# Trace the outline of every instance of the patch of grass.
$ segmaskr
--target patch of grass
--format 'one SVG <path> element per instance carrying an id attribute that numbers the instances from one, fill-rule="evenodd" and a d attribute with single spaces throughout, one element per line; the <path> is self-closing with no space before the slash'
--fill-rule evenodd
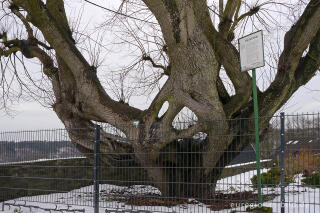
<path id="1" fill-rule="evenodd" d="M 288 153 L 285 158 L 285 183 L 286 185 L 293 182 L 294 175 L 299 174 L 303 174 L 306 178 L 301 181 L 309 186 L 319 187 L 319 169 L 320 163 L 319 155 L 314 155 L 314 153 L 310 151 L 305 150 L 301 150 L 295 153 Z M 280 184 L 281 180 L 281 173 L 280 168 L 273 168 L 266 172 L 261 174 L 261 181 L 262 187 L 275 187 Z M 257 177 L 256 175 L 251 178 L 251 183 L 257 188 Z"/>
<path id="2" fill-rule="evenodd" d="M 309 177 L 305 177 L 305 178 L 301 180 L 305 185 L 314 186 L 312 187 L 320 188 L 320 174 L 318 173 L 313 173 L 315 174 L 311 174 Z"/>
<path id="3" fill-rule="evenodd" d="M 22 211 L 16 208 L 14 209 L 14 213 L 24 213 Z"/>
<path id="4" fill-rule="evenodd" d="M 246 210 L 248 212 L 254 212 L 261 213 L 259 212 L 263 213 L 262 212 L 272 213 L 273 211 L 274 210 L 270 207 L 267 207 L 264 206 L 260 207 L 247 207 Z"/>
<path id="5" fill-rule="evenodd" d="M 263 188 L 266 187 L 275 187 L 280 184 L 281 178 L 280 168 L 273 168 L 268 171 L 269 172 L 261 173 L 261 185 Z M 257 187 L 257 175 L 254 175 L 251 179 L 251 183 L 255 186 L 253 187 Z M 293 182 L 293 177 L 291 176 L 285 176 L 285 183 L 288 184 Z"/>
<path id="6" fill-rule="evenodd" d="M 109 202 L 117 201 L 116 200 L 114 197 L 106 197 L 101 199 L 104 201 Z"/>

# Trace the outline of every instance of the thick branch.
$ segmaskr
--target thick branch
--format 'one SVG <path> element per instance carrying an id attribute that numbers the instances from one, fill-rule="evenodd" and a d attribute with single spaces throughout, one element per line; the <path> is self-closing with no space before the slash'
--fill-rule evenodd
<path id="1" fill-rule="evenodd" d="M 174 129 L 171 125 L 171 123 L 167 123 L 162 126 L 161 135 L 157 141 L 153 144 L 153 149 L 160 150 L 161 150 L 167 145 L 173 141 L 184 138 L 189 138 L 200 132 L 205 132 L 207 127 L 205 124 L 200 122 L 190 126 L 186 129 L 180 130 Z"/>
<path id="2" fill-rule="evenodd" d="M 278 72 L 274 80 L 266 91 L 262 94 L 259 100 L 263 114 L 267 116 L 272 114 L 278 110 L 280 106 L 288 100 L 293 93 L 295 91 L 309 79 L 311 78 L 319 67 L 317 67 L 319 50 L 320 49 L 318 45 L 319 41 L 320 19 L 320 3 L 316 0 L 311 0 L 297 23 L 286 33 L 285 40 L 284 50 L 280 58 L 278 66 Z M 308 54 L 303 58 L 301 58 L 302 54 L 311 42 Z"/>
<path id="3" fill-rule="evenodd" d="M 189 127 L 186 129 L 181 130 L 177 131 L 176 132 L 174 136 L 174 139 L 185 138 L 189 138 L 193 136 L 197 133 L 205 130 L 205 125 L 202 125 L 201 121 L 200 123 L 198 123 Z"/>
<path id="4" fill-rule="evenodd" d="M 167 102 L 169 102 L 169 107 L 166 113 L 162 116 L 161 120 L 162 122 L 167 124 L 171 124 L 176 116 L 183 108 L 184 107 L 183 104 L 179 103 L 177 103 L 172 97 L 172 101 L 171 99 Z"/>
<path id="5" fill-rule="evenodd" d="M 150 125 L 157 120 L 157 117 L 160 110 L 165 101 L 169 100 L 169 99 L 173 94 L 173 82 L 170 77 L 161 89 L 160 91 L 154 99 L 148 109 L 145 111 L 144 112 L 142 116 L 143 122 L 149 125 Z"/>
<path id="6" fill-rule="evenodd" d="M 220 77 L 218 77 L 217 80 L 217 87 L 220 98 L 222 103 L 225 104 L 229 102 L 230 100 L 230 96 L 225 87 Z"/>
<path id="7" fill-rule="evenodd" d="M 310 46 L 309 50 L 305 57 L 303 57 L 298 66 L 295 73 L 296 84 L 297 86 L 295 87 L 299 87 L 305 84 L 316 74 L 317 70 L 319 70 L 320 66 L 320 29 L 315 38 L 312 42 Z"/>
<path id="8" fill-rule="evenodd" d="M 181 20 L 180 20 L 178 7 L 176 1 L 177 0 L 143 0 L 143 1 L 153 14 L 157 20 L 161 27 L 163 35 L 167 45 L 171 46 L 176 43 L 180 43 L 180 27 L 179 25 Z"/>
<path id="9" fill-rule="evenodd" d="M 233 17 L 235 16 L 236 10 L 237 12 L 241 5 L 241 0 L 228 0 L 219 25 L 219 31 L 224 38 L 228 40 L 227 36 L 228 38 L 230 28 L 233 21 Z M 234 39 L 232 38 L 228 39 L 230 40 L 230 41 Z"/>
<path id="10" fill-rule="evenodd" d="M 33 38 L 34 37 L 33 32 L 33 31 L 30 25 L 24 16 L 19 12 L 19 8 L 14 5 L 11 5 L 10 10 L 11 8 L 11 10 L 22 22 L 25 27 L 28 34 L 29 38 Z"/>
<path id="11" fill-rule="evenodd" d="M 233 113 L 237 111 L 247 104 L 251 94 L 251 79 L 247 72 L 240 72 L 240 63 L 239 54 L 236 48 L 228 41 L 218 32 L 216 30 L 213 25 L 205 2 L 201 4 L 198 2 L 194 3 L 196 7 L 195 11 L 199 11 L 195 15 L 197 19 L 201 26 L 201 28 L 207 37 L 215 52 L 219 61 L 224 67 L 228 76 L 232 82 L 235 88 L 236 95 L 232 97 L 225 108 L 225 110 L 227 117 L 231 117 Z"/>
<path id="12" fill-rule="evenodd" d="M 14 53 L 18 52 L 19 50 L 20 52 L 20 48 L 18 47 L 12 47 L 6 50 L 4 50 L 0 49 L 0 56 L 4 56 L 7 57 Z"/>
<path id="13" fill-rule="evenodd" d="M 93 109 L 97 116 L 102 116 L 107 121 L 114 125 L 118 123 L 131 123 L 131 121 L 140 117 L 141 111 L 137 109 L 115 101 L 110 98 L 105 91 L 97 78 L 95 69 L 90 66 L 76 47 L 63 17 L 65 17 L 65 13 L 64 8 L 59 7 L 57 10 L 54 7 L 64 4 L 62 0 L 60 0 L 55 4 L 48 4 L 45 6 L 41 1 L 33 0 L 28 1 L 14 0 L 13 2 L 27 11 L 29 19 L 35 26 L 39 28 L 48 42 L 55 50 L 58 55 L 63 56 L 63 59 L 73 73 L 82 99 L 89 105 L 88 108 Z M 54 19 L 51 13 L 52 11 L 59 11 L 59 14 L 55 14 Z M 61 22 L 57 20 L 63 20 Z"/>
<path id="14" fill-rule="evenodd" d="M 223 18 L 224 4 L 224 0 L 219 0 L 219 14 L 220 22 L 222 22 Z"/>
<path id="15" fill-rule="evenodd" d="M 293 25 L 290 30 L 286 33 L 284 41 L 284 49 L 280 57 L 278 67 L 278 72 L 293 72 L 297 68 L 299 60 L 298 60 L 302 55 L 319 30 L 320 28 L 320 2 L 317 0 L 311 0 L 307 6 L 304 12 L 296 24 Z"/>

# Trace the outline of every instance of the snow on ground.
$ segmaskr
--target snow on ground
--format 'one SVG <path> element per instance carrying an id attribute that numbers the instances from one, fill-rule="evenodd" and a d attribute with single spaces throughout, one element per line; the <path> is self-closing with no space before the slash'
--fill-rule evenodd
<path id="1" fill-rule="evenodd" d="M 242 173 L 222 179 L 217 182 L 216 191 L 221 192 L 228 193 L 232 193 L 248 191 L 253 191 L 252 185 L 250 180 L 253 176 L 257 174 L 257 172 L 256 170 L 252 170 L 247 172 Z M 267 172 L 270 169 L 261 169 L 261 173 Z"/>
<path id="2" fill-rule="evenodd" d="M 243 166 L 248 165 L 256 165 L 256 161 L 253 161 L 251 162 L 244 163 L 229 165 L 224 168 L 231 168 Z M 269 162 L 273 160 L 271 159 L 263 159 L 265 160 L 260 160 L 260 163 L 267 162 Z"/>
<path id="3" fill-rule="evenodd" d="M 92 206 L 93 202 L 92 198 L 93 186 L 88 186 L 71 191 L 67 193 L 60 193 L 45 195 L 20 198 L 16 200 L 6 201 L 4 207 L 4 211 L 1 211 L 3 203 L 0 203 L 0 213 L 16 213 L 69 212 L 79 212 L 94 213 Z M 172 207 L 156 206 L 135 206 L 129 205 L 114 198 L 122 195 L 127 198 L 130 197 L 149 196 L 151 195 L 156 197 L 162 194 L 157 188 L 151 186 L 139 185 L 128 187 L 123 187 L 114 185 L 100 184 L 100 212 L 138 212 L 142 213 L 153 212 L 169 212 L 198 213 L 209 213 L 218 211 L 211 211 L 209 207 L 202 203 L 190 204 L 184 204 Z M 302 175 L 296 175 L 294 178 L 295 182 L 290 184 L 285 188 L 286 196 L 285 194 L 286 203 L 285 208 L 287 212 L 320 212 L 320 188 L 303 187 L 301 183 Z M 216 188 L 218 192 L 231 193 L 249 191 L 257 191 L 251 185 L 250 178 L 257 173 L 253 170 L 248 172 L 243 173 L 230 177 L 219 180 Z M 273 199 L 263 204 L 267 206 L 273 207 L 273 212 L 280 212 L 280 196 L 277 196 Z M 280 187 L 263 188 L 263 194 L 276 194 L 280 195 Z M 250 203 L 240 203 L 234 203 L 234 211 L 244 211 L 246 207 L 254 204 Z M 219 213 L 230 213 L 230 209 L 220 210 Z M 268 169 L 264 169 L 260 172 L 266 172 Z M 55 204 L 44 202 L 55 202 Z M 13 204 L 14 206 L 6 205 Z"/>
<path id="4" fill-rule="evenodd" d="M 77 159 L 82 159 L 87 157 L 82 157 L 76 156 L 78 157 L 71 157 L 63 158 L 59 158 L 45 159 L 47 158 L 34 160 L 25 161 L 9 162 L 4 163 L 0 163 L 1 166 L 6 165 L 24 164 L 33 163 L 39 162 L 50 161 L 62 160 Z"/>

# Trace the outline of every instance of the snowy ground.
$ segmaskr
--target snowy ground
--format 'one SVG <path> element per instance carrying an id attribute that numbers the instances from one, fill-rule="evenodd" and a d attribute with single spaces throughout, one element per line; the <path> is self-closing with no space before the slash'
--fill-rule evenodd
<path id="1" fill-rule="evenodd" d="M 75 190 L 68 193 L 59 193 L 46 195 L 20 198 L 14 201 L 7 201 L 3 207 L 4 211 L 1 211 L 3 203 L 0 203 L 0 212 L 11 213 L 27 213 L 58 212 L 84 212 L 89 213 L 93 212 L 93 208 L 87 206 L 92 206 L 92 197 L 93 187 L 90 186 Z M 100 206 L 105 208 L 100 208 L 100 212 L 174 212 L 201 213 L 218 212 L 212 211 L 209 207 L 202 203 L 184 204 L 172 207 L 156 206 L 136 206 L 128 205 L 124 202 L 114 199 L 115 195 L 118 199 L 120 193 L 124 197 L 134 197 L 146 195 L 157 196 L 161 194 L 159 190 L 151 186 L 138 185 L 130 187 L 123 187 L 104 184 L 100 186 Z M 286 212 L 313 212 L 317 213 L 320 212 L 320 192 L 319 188 L 315 189 L 308 187 L 303 187 L 301 183 L 302 175 L 295 175 L 295 182 L 285 188 L 286 196 L 286 207 L 285 205 Z M 233 193 L 247 191 L 257 191 L 251 187 L 250 178 L 257 173 L 254 170 L 220 180 L 217 185 L 218 192 L 229 193 Z M 277 196 L 273 199 L 263 204 L 267 206 L 273 207 L 273 212 L 280 212 L 280 196 Z M 246 207 L 254 204 L 250 203 L 240 203 L 234 203 L 234 210 L 237 212 L 241 210 L 244 211 Z M 280 194 L 280 187 L 273 188 L 263 188 L 263 194 Z M 218 211 L 221 213 L 230 213 L 230 209 Z M 53 200 L 56 204 L 50 204 Z M 262 172 L 267 172 L 265 168 Z"/>
<path id="2" fill-rule="evenodd" d="M 0 166 L 7 165 L 24 164 L 34 163 L 39 162 L 43 162 L 52 161 L 61 160 L 78 159 L 82 159 L 87 157 L 81 157 L 77 156 L 75 157 L 59 158 L 54 158 L 50 159 L 46 158 L 34 160 L 22 161 L 12 162 L 0 163 Z"/>

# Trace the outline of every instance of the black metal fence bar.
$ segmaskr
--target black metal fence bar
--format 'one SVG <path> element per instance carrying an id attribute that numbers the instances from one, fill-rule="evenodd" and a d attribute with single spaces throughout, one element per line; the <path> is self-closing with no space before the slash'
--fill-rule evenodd
<path id="1" fill-rule="evenodd" d="M 99 182 L 100 164 L 100 126 L 96 124 L 95 127 L 95 131 L 94 150 L 94 213 L 99 213 L 99 191 L 100 193 L 99 186 Z"/>
<path id="2" fill-rule="evenodd" d="M 280 152 L 281 158 L 281 195 L 281 213 L 285 213 L 285 114 L 282 112 L 280 116 L 281 120 L 281 148 Z"/>

